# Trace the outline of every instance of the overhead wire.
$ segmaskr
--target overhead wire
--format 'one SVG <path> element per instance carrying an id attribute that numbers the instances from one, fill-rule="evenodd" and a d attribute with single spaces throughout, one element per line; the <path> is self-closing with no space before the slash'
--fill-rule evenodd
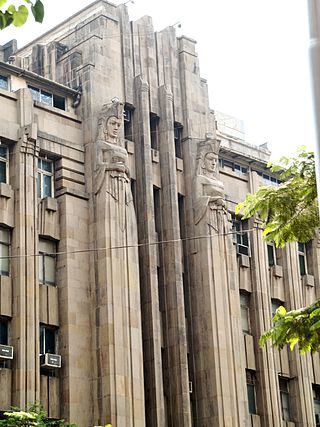
<path id="1" fill-rule="evenodd" d="M 126 245 L 114 246 L 98 248 L 89 248 L 69 251 L 49 252 L 42 252 L 34 254 L 21 254 L 4 256 L 0 255 L 0 259 L 13 259 L 33 257 L 41 257 L 45 255 L 52 256 L 67 255 L 74 254 L 89 253 L 93 252 L 113 250 L 135 248 L 161 245 L 165 244 L 176 243 L 186 241 L 191 241 L 205 239 L 209 239 L 215 237 L 221 237 L 229 235 L 242 235 L 256 230 L 253 228 L 241 232 L 237 231 L 232 231 L 224 233 L 218 233 L 207 235 L 167 240 L 165 240 L 154 242 L 139 243 L 131 245 Z"/>

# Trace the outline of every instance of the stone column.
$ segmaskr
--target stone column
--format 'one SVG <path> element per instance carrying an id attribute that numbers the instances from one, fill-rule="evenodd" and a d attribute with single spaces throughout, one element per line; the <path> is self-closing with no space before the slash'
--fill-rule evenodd
<path id="1" fill-rule="evenodd" d="M 14 179 L 15 199 L 15 226 L 12 237 L 12 255 L 20 255 L 12 261 L 13 299 L 12 340 L 15 351 L 13 366 L 13 404 L 23 408 L 29 403 L 40 399 L 39 336 L 39 305 L 38 258 L 33 256 L 38 251 L 37 216 L 37 178 L 39 145 L 37 141 L 37 127 L 33 115 L 33 101 L 30 91 L 22 88 L 19 92 L 18 122 L 20 126 L 18 138 L 18 142 L 14 148 L 12 164 L 15 168 Z"/>
<path id="2" fill-rule="evenodd" d="M 199 425 L 208 427 L 215 426 L 233 427 L 247 425 L 247 408 L 245 384 L 245 366 L 243 356 L 239 293 L 236 258 L 230 233 L 231 228 L 225 207 L 223 184 L 216 178 L 216 168 L 219 145 L 218 141 L 209 139 L 198 145 L 197 164 L 194 186 L 194 197 L 193 201 L 196 245 L 195 243 L 194 281 L 191 285 L 192 309 L 194 332 L 193 346 L 194 364 L 194 389 L 196 402 L 197 418 Z"/>
<path id="3" fill-rule="evenodd" d="M 137 192 L 137 214 L 139 243 L 142 244 L 139 249 L 142 319 L 143 336 L 144 368 L 146 404 L 146 425 L 151 427 L 165 426 L 164 400 L 162 374 L 161 351 L 161 331 L 157 277 L 157 249 L 155 245 L 155 223 L 153 213 L 153 189 L 152 182 L 153 176 L 151 154 L 149 98 L 149 86 L 139 75 L 135 80 L 136 105 L 135 118 L 135 145 Z"/>
<path id="4" fill-rule="evenodd" d="M 173 94 L 163 85 L 159 90 L 160 109 L 161 115 L 159 134 L 160 134 L 160 142 L 159 146 L 161 171 L 162 206 L 161 210 L 162 218 L 162 231 L 161 240 L 166 241 L 171 241 L 175 242 L 161 244 L 158 250 L 162 252 L 163 266 L 163 277 L 165 297 L 165 312 L 163 328 L 165 352 L 168 369 L 168 409 L 171 425 L 184 427 L 191 426 L 191 417 L 189 383 L 187 353 L 186 326 L 183 287 L 182 269 L 181 258 L 182 244 L 180 240 L 177 179 L 176 174 L 176 162 L 174 140 Z"/>

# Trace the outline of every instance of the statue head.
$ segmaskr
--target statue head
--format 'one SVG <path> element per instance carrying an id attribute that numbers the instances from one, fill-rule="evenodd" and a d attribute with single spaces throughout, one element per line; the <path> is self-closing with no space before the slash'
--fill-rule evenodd
<path id="1" fill-rule="evenodd" d="M 103 105 L 102 109 L 99 115 L 98 124 L 98 132 L 97 139 L 101 139 L 113 143 L 118 143 L 119 135 L 119 131 L 123 123 L 123 119 L 124 105 L 117 100 L 113 100 L 111 104 L 107 104 Z"/>
<path id="2" fill-rule="evenodd" d="M 198 147 L 197 158 L 197 175 L 208 175 L 215 176 L 217 169 L 218 156 L 220 145 L 220 141 L 215 139 L 211 139 L 211 138 L 207 136 L 206 140 L 199 143 Z"/>

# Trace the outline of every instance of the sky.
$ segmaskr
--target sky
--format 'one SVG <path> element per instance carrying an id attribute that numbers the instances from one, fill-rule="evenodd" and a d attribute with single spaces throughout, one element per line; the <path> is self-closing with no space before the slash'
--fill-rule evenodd
<path id="1" fill-rule="evenodd" d="M 210 107 L 243 120 L 245 128 L 247 142 L 258 145 L 267 142 L 274 161 L 283 155 L 294 155 L 297 146 L 306 145 L 312 150 L 315 143 L 309 69 L 309 32 L 306 0 L 154 0 L 135 0 L 127 3 L 130 19 L 134 20 L 144 15 L 150 15 L 153 19 L 154 27 L 156 31 L 179 22 L 182 28 L 177 28 L 177 35 L 186 35 L 198 41 L 196 48 L 199 55 L 201 77 L 208 80 Z M 42 25 L 31 22 L 21 29 L 9 28 L 0 32 L 0 45 L 16 37 L 19 47 L 21 47 L 93 1 L 90 0 L 43 0 L 45 7 L 45 18 Z"/>

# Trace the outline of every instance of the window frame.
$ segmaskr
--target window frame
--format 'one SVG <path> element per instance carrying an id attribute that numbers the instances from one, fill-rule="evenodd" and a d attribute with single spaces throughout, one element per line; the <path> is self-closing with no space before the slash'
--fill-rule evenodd
<path id="1" fill-rule="evenodd" d="M 9 77 L 5 75 L 1 74 L 0 77 L 0 89 L 7 91 L 9 91 Z M 1 81 L 6 82 L 6 85 L 2 86 L 1 84 Z"/>
<path id="2" fill-rule="evenodd" d="M 182 139 L 183 126 L 178 122 L 174 122 L 174 133 L 175 153 L 175 157 L 178 158 L 182 159 L 183 158 Z"/>
<path id="3" fill-rule="evenodd" d="M 244 220 L 242 221 L 240 217 L 233 215 L 232 220 L 233 241 L 236 245 L 237 249 L 237 255 L 245 255 L 249 257 L 251 256 L 250 243 L 250 239 L 248 231 L 248 224 L 249 224 L 248 220 Z M 246 248 L 248 249 L 244 251 L 245 252 L 247 253 L 243 253 L 244 250 L 240 248 Z"/>
<path id="4" fill-rule="evenodd" d="M 40 237 L 39 240 L 39 264 L 38 262 L 39 273 L 38 275 L 39 283 L 44 285 L 51 286 L 57 286 L 56 279 L 56 270 L 57 254 L 56 256 L 57 248 L 57 243 L 54 241 Z M 53 258 L 54 264 L 53 272 L 54 282 L 48 280 L 46 272 L 48 265 L 46 261 L 51 261 Z M 46 250 L 41 250 L 41 243 L 47 244 L 51 244 L 53 250 L 49 252 L 45 251 Z M 42 272 L 42 277 L 41 275 Z"/>
<path id="5" fill-rule="evenodd" d="M 10 264 L 11 244 L 11 230 L 7 228 L 1 227 L 0 228 L 0 245 L 1 249 L 0 250 L 0 254 L 4 253 L 3 252 L 7 253 L 7 255 L 3 255 L 1 256 L 6 256 L 9 258 L 6 258 L 0 259 L 0 276 L 4 276 L 9 277 L 10 275 Z M 2 237 L 2 233 L 6 233 L 8 238 L 6 241 Z M 7 268 L 5 269 L 2 268 L 2 264 L 4 261 L 4 264 L 7 260 Z M 7 250 L 2 252 L 2 248 L 7 248 Z"/>
<path id="6" fill-rule="evenodd" d="M 305 243 L 297 242 L 297 248 L 298 260 L 299 270 L 300 276 L 304 276 L 304 275 L 308 274 L 308 273 L 307 252 Z M 302 266 L 303 264 L 303 268 Z"/>
<path id="7" fill-rule="evenodd" d="M 43 199 L 49 197 L 53 198 L 54 196 L 54 161 L 50 159 L 49 159 L 41 157 L 38 158 L 37 183 L 37 188 L 38 198 Z M 44 179 L 45 177 L 49 177 L 51 178 L 50 187 L 50 195 L 46 194 L 44 194 Z M 51 164 L 51 171 L 48 171 L 43 168 L 42 163 L 43 162 L 47 162 L 45 163 Z"/>
<path id="8" fill-rule="evenodd" d="M 150 115 L 150 142 L 151 148 L 155 150 L 159 150 L 159 131 L 160 117 L 154 113 L 151 112 Z"/>
<path id="9" fill-rule="evenodd" d="M 247 335 L 251 335 L 251 331 L 250 312 L 250 297 L 251 297 L 250 293 L 246 292 L 247 291 L 240 290 L 240 302 L 241 322 L 241 326 L 243 334 Z M 246 323 L 247 327 L 246 329 L 243 328 L 244 324 L 245 323 Z M 244 321 L 245 318 L 245 322 Z"/>
<path id="10" fill-rule="evenodd" d="M 282 420 L 287 421 L 291 421 L 290 397 L 290 379 L 288 378 L 283 377 L 279 376 L 278 386 L 279 386 L 280 403 L 282 416 Z M 284 402 L 286 402 L 287 406 L 287 407 L 284 406 Z"/>
<path id="11" fill-rule="evenodd" d="M 44 89 L 34 86 L 31 84 L 27 84 L 27 86 L 30 91 L 32 95 L 33 100 L 35 101 L 51 107 L 57 108 L 63 111 L 66 111 L 66 98 L 64 97 L 48 91 Z M 45 99 L 50 99 L 50 102 L 46 102 L 48 101 Z M 62 106 L 63 104 L 63 109 L 60 105 L 60 102 Z"/>
<path id="12" fill-rule="evenodd" d="M 0 139 L 0 163 L 6 164 L 5 165 L 5 181 L 1 180 L 1 175 L 0 178 L 0 182 L 4 183 L 8 183 L 9 181 L 9 149 L 7 145 L 3 144 L 2 143 Z M 2 148 L 5 149 L 6 152 L 5 156 L 2 156 L 1 150 Z"/>
<path id="13" fill-rule="evenodd" d="M 58 330 L 56 327 L 49 325 L 40 323 L 39 334 L 39 351 L 40 355 L 48 354 L 57 354 L 58 334 Z M 53 351 L 50 351 L 50 347 L 48 350 L 47 343 L 49 333 L 54 335 L 53 336 Z"/>
<path id="14" fill-rule="evenodd" d="M 256 389 L 256 381 L 257 383 L 256 376 L 256 372 L 252 370 L 248 369 L 246 369 L 246 384 L 247 390 L 248 408 L 249 414 L 253 415 L 257 414 L 257 408 Z"/>

